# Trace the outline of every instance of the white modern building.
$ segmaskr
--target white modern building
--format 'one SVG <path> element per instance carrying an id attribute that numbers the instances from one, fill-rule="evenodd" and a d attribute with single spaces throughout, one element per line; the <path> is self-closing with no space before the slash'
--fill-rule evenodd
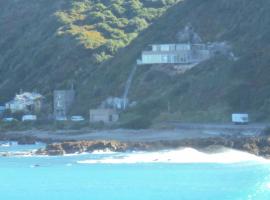
<path id="1" fill-rule="evenodd" d="M 150 64 L 183 64 L 185 65 L 190 64 L 194 64 L 199 63 L 210 58 L 211 57 L 211 53 L 207 45 L 203 44 L 194 44 L 185 43 L 181 44 L 158 44 L 150 45 L 151 49 L 151 50 L 147 51 L 143 51 L 141 56 L 141 60 L 137 60 L 137 64 L 141 65 Z"/>

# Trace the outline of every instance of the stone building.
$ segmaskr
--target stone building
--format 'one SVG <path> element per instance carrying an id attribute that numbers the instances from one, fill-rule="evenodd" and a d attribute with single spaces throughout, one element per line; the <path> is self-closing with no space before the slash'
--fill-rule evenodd
<path id="1" fill-rule="evenodd" d="M 54 93 L 54 116 L 57 120 L 59 118 L 63 118 L 67 117 L 67 115 L 74 101 L 75 97 L 75 91 L 73 90 L 55 90 Z"/>
<path id="2" fill-rule="evenodd" d="M 90 123 L 99 123 L 97 122 L 112 123 L 117 122 L 119 119 L 119 114 L 113 109 L 91 109 L 90 112 Z"/>

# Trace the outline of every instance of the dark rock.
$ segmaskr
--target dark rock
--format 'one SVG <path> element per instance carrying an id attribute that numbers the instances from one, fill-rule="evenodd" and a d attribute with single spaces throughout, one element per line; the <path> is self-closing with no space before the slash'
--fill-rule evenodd
<path id="1" fill-rule="evenodd" d="M 36 143 L 36 139 L 33 137 L 28 136 L 25 136 L 18 138 L 17 141 L 19 145 L 28 145 L 35 144 Z"/>
<path id="2" fill-rule="evenodd" d="M 84 144 L 79 142 L 66 142 L 62 143 L 62 149 L 68 154 L 76 153 L 80 153 L 85 152 L 86 149 Z"/>
<path id="3" fill-rule="evenodd" d="M 60 155 L 64 155 L 65 153 L 64 149 L 62 148 L 62 144 L 58 143 L 55 143 L 47 145 L 46 150 L 45 148 L 45 153 L 46 151 L 47 155 L 53 155 L 51 156 Z"/>

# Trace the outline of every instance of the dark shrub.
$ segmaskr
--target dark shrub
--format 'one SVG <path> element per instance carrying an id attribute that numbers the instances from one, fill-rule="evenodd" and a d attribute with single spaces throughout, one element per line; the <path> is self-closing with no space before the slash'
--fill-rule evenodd
<path id="1" fill-rule="evenodd" d="M 122 125 L 123 128 L 134 129 L 146 129 L 150 127 L 151 125 L 151 121 L 148 119 L 141 117 L 142 118 L 137 118 L 126 123 Z"/>
<path id="2" fill-rule="evenodd" d="M 270 127 L 268 127 L 263 130 L 263 135 L 270 136 Z"/>

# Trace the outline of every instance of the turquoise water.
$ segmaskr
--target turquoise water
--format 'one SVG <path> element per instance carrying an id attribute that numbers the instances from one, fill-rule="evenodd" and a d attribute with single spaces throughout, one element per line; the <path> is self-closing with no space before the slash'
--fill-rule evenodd
<path id="1" fill-rule="evenodd" d="M 0 157 L 0 199 L 11 200 L 19 199 L 22 200 L 62 200 L 98 199 L 103 200 L 107 199 L 118 200 L 126 199 L 131 200 L 165 200 L 255 200 L 266 200 L 270 199 L 270 164 L 254 161 L 241 162 L 232 164 L 214 163 L 138 163 L 127 164 L 123 161 L 116 164 L 102 164 L 97 162 L 93 164 L 83 164 L 77 161 L 92 160 L 100 161 L 99 160 L 119 158 L 124 158 L 126 154 L 87 154 L 83 155 L 78 155 L 59 157 Z M 35 146 L 18 147 L 17 145 L 10 147 L 0 147 L 0 152 L 9 149 L 26 150 L 35 148 Z"/>

